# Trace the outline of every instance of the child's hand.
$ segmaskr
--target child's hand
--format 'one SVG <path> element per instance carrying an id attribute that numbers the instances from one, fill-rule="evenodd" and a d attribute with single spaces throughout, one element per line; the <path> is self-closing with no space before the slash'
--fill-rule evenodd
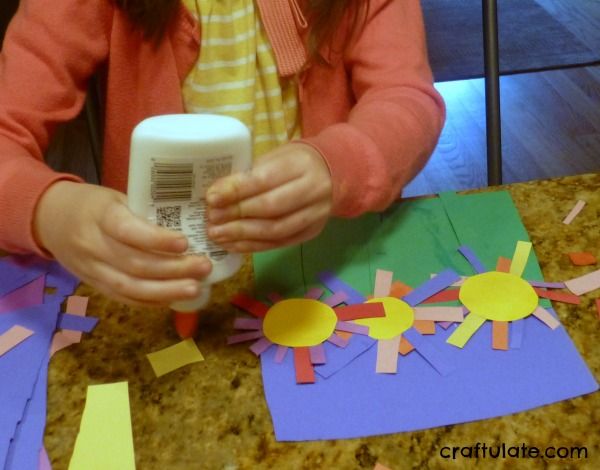
<path id="1" fill-rule="evenodd" d="M 197 280 L 206 276 L 211 270 L 210 262 L 202 256 L 181 256 L 187 248 L 187 240 L 183 235 L 154 225 L 132 214 L 127 207 L 125 196 L 119 192 L 98 186 L 64 181 L 59 181 L 49 187 L 40 200 L 36 209 L 34 228 L 38 242 L 71 272 L 103 293 L 117 300 L 134 305 L 157 306 L 194 297 L 198 294 Z"/>
<path id="2" fill-rule="evenodd" d="M 209 226 L 208 235 L 227 250 L 238 252 L 255 252 L 298 243 L 311 239 L 320 233 L 331 214 L 332 202 L 332 183 L 328 167 L 320 154 L 308 144 L 293 143 L 282 146 L 260 158 L 251 171 L 232 175 L 216 181 L 207 192 Z"/>

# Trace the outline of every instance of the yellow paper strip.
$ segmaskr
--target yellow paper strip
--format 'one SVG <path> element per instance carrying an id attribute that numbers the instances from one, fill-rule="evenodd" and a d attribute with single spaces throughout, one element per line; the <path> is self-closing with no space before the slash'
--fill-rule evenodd
<path id="1" fill-rule="evenodd" d="M 481 326 L 486 320 L 486 319 L 471 312 L 466 316 L 464 320 L 448 338 L 446 342 L 462 349 L 464 346 L 471 337 Z"/>
<path id="2" fill-rule="evenodd" d="M 377 346 L 376 373 L 391 373 L 395 374 L 397 371 L 398 354 L 401 335 L 385 340 L 379 340 Z"/>
<path id="3" fill-rule="evenodd" d="M 510 269 L 510 273 L 518 276 L 522 275 L 525 269 L 527 262 L 532 246 L 531 242 L 518 241 L 516 247 L 511 263 Z"/>
<path id="4" fill-rule="evenodd" d="M 152 353 L 146 354 L 157 377 L 161 376 L 186 365 L 197 362 L 203 361 L 204 359 L 195 342 L 190 338 L 164 349 Z"/>
<path id="5" fill-rule="evenodd" d="M 69 470 L 126 470 L 135 469 L 135 463 L 129 403 L 128 382 L 120 382 L 111 384 L 93 385 L 88 387 L 85 407 L 81 421 L 79 432 L 69 466 Z"/>

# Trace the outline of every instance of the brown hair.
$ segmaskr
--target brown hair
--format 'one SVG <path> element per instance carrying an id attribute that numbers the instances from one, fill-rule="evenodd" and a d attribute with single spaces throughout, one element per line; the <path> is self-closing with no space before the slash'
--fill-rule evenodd
<path id="1" fill-rule="evenodd" d="M 348 33 L 351 37 L 358 32 L 366 15 L 368 0 L 306 0 L 306 13 L 310 20 L 310 28 L 307 45 L 310 57 L 318 60 L 321 48 L 331 43 L 344 16 L 348 10 L 350 30 Z M 146 38 L 157 41 L 162 38 L 170 21 L 177 10 L 180 0 L 111 0 L 125 12 L 134 25 L 140 28 Z M 344 48 L 351 41 L 344 41 Z"/>

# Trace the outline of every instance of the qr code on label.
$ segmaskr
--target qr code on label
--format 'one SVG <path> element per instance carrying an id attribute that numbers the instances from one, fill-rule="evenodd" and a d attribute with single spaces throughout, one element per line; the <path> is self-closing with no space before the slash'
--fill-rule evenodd
<path id="1" fill-rule="evenodd" d="M 157 207 L 156 212 L 156 221 L 157 225 L 168 228 L 181 228 L 181 206 L 164 206 L 162 207 Z"/>

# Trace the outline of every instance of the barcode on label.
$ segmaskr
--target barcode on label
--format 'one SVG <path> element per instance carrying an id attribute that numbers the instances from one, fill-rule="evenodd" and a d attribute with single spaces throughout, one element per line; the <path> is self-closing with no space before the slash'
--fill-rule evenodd
<path id="1" fill-rule="evenodd" d="M 192 199 L 192 193 L 194 176 L 192 163 L 170 163 L 154 162 L 151 174 L 151 196 L 154 202 L 167 201 L 181 201 L 186 200 L 188 201 Z"/>
<path id="2" fill-rule="evenodd" d="M 157 225 L 167 228 L 181 228 L 181 218 L 182 210 L 181 206 L 164 206 L 156 208 L 156 221 Z"/>

